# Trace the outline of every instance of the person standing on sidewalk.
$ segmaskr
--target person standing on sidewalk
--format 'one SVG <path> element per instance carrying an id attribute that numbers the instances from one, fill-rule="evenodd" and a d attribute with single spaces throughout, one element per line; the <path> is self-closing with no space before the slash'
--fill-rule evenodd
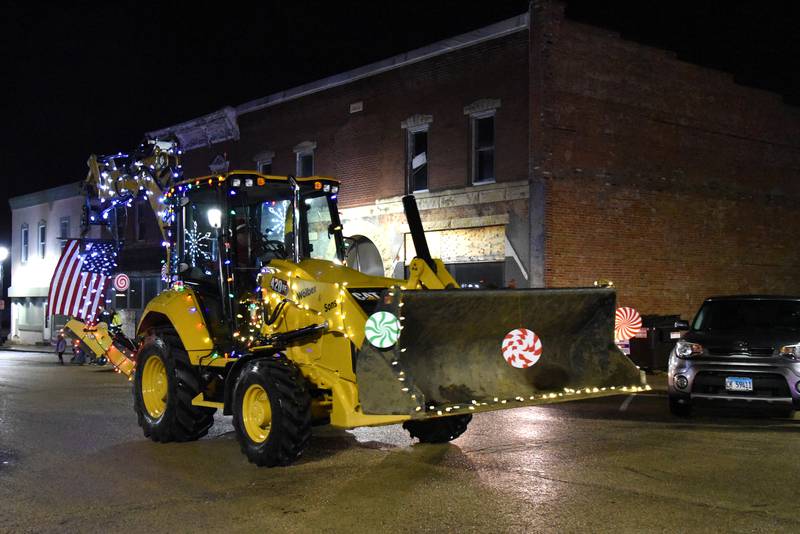
<path id="1" fill-rule="evenodd" d="M 65 337 L 63 333 L 59 333 L 59 335 L 56 346 L 56 350 L 60 364 L 62 365 L 64 364 L 63 359 L 63 354 L 66 349 L 66 342 Z"/>

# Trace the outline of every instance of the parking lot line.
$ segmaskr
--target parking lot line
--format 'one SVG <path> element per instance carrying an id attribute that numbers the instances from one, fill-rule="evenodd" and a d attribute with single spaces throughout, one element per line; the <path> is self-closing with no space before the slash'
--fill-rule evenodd
<path id="1" fill-rule="evenodd" d="M 623 401 L 619 408 L 619 411 L 622 412 L 626 411 L 636 394 L 631 394 Z"/>

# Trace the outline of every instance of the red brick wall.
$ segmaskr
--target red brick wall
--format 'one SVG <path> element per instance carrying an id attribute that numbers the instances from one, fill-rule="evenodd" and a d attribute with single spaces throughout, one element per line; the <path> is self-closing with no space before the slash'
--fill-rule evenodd
<path id="1" fill-rule="evenodd" d="M 643 313 L 679 313 L 689 318 L 707 295 L 730 293 L 800 293 L 800 278 L 796 275 L 800 257 L 800 226 L 793 217 L 800 199 L 800 109 L 784 105 L 777 95 L 736 85 L 730 75 L 678 61 L 672 53 L 625 41 L 612 32 L 563 19 L 563 4 L 545 1 L 535 3 L 531 36 L 532 81 L 541 85 L 542 96 L 532 97 L 533 151 L 537 174 L 547 181 L 545 283 L 554 286 L 586 285 L 600 277 L 611 278 L 618 287 L 620 304 L 634 306 Z"/>
<path id="2" fill-rule="evenodd" d="M 372 203 L 376 198 L 403 194 L 405 181 L 405 131 L 400 128 L 400 122 L 414 114 L 433 114 L 429 135 L 429 190 L 437 190 L 468 185 L 470 181 L 469 118 L 463 114 L 463 107 L 481 98 L 499 98 L 503 104 L 496 114 L 496 175 L 499 182 L 526 179 L 528 170 L 527 32 L 518 33 L 483 43 L 265 109 L 239 116 L 240 140 L 188 152 L 184 158 L 188 176 L 208 174 L 207 164 L 219 153 L 228 153 L 231 168 L 255 168 L 254 155 L 265 150 L 275 151 L 273 174 L 295 174 L 295 156 L 291 148 L 303 141 L 316 141 L 315 164 L 317 174 L 337 177 L 343 181 L 341 204 L 346 207 Z M 364 112 L 349 114 L 349 104 L 363 100 Z"/>

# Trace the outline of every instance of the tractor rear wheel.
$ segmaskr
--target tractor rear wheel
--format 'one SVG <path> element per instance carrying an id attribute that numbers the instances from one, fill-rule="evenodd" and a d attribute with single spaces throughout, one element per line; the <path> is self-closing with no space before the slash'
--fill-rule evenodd
<path id="1" fill-rule="evenodd" d="M 421 443 L 443 443 L 451 441 L 457 438 L 466 431 L 468 425 L 472 418 L 472 414 L 466 414 L 421 420 L 410 420 L 403 423 L 403 427 L 409 432 L 412 438 L 418 438 Z"/>
<path id="2" fill-rule="evenodd" d="M 288 465 L 299 457 L 308 443 L 311 433 L 311 399 L 298 368 L 282 354 L 252 361 L 244 367 L 234 391 L 233 422 L 241 449 L 251 463 L 261 466 Z"/>
<path id="3" fill-rule="evenodd" d="M 134 409 L 137 414 L 138 422 L 145 436 L 156 442 L 180 442 L 196 440 L 205 435 L 213 423 L 213 417 L 216 409 L 191 405 L 192 401 L 200 392 L 200 381 L 194 369 L 189 363 L 188 356 L 175 342 L 169 343 L 159 339 L 146 343 L 138 353 L 133 388 Z"/>

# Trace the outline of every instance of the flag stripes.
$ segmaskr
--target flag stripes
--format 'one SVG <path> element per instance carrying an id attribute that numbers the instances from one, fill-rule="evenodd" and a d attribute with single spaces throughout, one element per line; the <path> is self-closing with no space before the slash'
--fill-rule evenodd
<path id="1" fill-rule="evenodd" d="M 52 314 L 60 314 L 74 317 L 86 321 L 94 320 L 103 304 L 111 279 L 115 265 L 116 248 L 112 242 L 85 242 L 79 239 L 71 239 L 67 241 L 52 278 L 48 297 L 48 308 Z"/>

